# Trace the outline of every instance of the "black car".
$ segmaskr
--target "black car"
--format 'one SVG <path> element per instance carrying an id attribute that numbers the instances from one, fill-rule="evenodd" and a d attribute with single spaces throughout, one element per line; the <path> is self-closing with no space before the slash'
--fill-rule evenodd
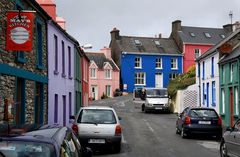
<path id="1" fill-rule="evenodd" d="M 189 135 L 196 134 L 203 134 L 212 136 L 216 136 L 217 139 L 221 139 L 222 135 L 222 121 L 220 117 L 215 110 L 211 108 L 193 107 L 188 107 L 183 110 L 183 111 L 178 117 L 177 121 L 176 122 L 176 133 L 179 134 L 184 138 L 188 137 Z"/>
<path id="2" fill-rule="evenodd" d="M 0 157 L 91 157 L 93 152 L 88 148 L 82 148 L 77 138 L 73 132 L 71 128 L 56 125 L 48 126 L 44 126 L 37 130 L 24 133 L 5 134 L 0 136 Z"/>
<path id="3" fill-rule="evenodd" d="M 221 157 L 240 157 L 240 119 L 238 119 L 234 125 L 233 127 L 228 127 L 223 135 L 223 137 L 221 141 L 220 148 L 220 153 Z"/>

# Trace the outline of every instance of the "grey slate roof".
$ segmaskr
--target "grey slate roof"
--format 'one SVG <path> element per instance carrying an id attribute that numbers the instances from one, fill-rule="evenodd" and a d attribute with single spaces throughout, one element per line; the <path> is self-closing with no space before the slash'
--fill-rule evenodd
<path id="1" fill-rule="evenodd" d="M 119 47 L 122 52 L 129 52 L 146 53 L 152 53 L 169 54 L 181 54 L 180 51 L 177 46 L 173 39 L 163 38 L 159 38 L 143 37 L 125 36 L 121 36 L 119 41 L 118 39 L 117 42 L 117 43 Z M 141 43 L 142 44 L 138 46 L 135 44 L 135 40 L 139 40 Z M 154 41 L 158 41 L 160 42 L 160 46 L 157 46 Z"/>
<path id="2" fill-rule="evenodd" d="M 114 61 L 107 58 L 106 57 L 104 54 L 105 53 L 99 53 L 89 52 L 85 52 L 85 53 L 90 60 L 91 62 L 91 60 L 95 62 L 97 65 L 99 69 L 103 69 L 105 61 L 106 62 L 107 62 L 112 66 L 113 70 L 119 70 L 119 69 L 115 63 L 113 62 Z"/>
<path id="3" fill-rule="evenodd" d="M 212 45 L 217 43 L 224 39 L 224 38 L 221 37 L 221 35 L 225 35 L 225 37 L 228 36 L 227 32 L 224 31 L 224 29 L 218 28 L 212 28 L 196 27 L 182 26 L 182 31 L 178 31 L 178 33 L 180 37 L 184 43 L 189 43 L 206 44 L 210 44 Z M 205 33 L 209 33 L 211 37 L 207 37 L 206 38 Z M 194 33 L 195 35 L 194 37 L 190 35 L 190 33 Z"/>
<path id="4" fill-rule="evenodd" d="M 225 57 L 219 62 L 220 64 L 231 60 L 235 59 L 240 56 L 240 46 L 239 46 L 234 50 L 230 53 L 230 54 Z"/>

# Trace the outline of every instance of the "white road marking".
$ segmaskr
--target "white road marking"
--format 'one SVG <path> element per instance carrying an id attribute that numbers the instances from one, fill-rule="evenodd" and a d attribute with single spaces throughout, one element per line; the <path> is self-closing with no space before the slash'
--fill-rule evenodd
<path id="1" fill-rule="evenodd" d="M 127 142 L 124 137 L 122 133 L 122 143 L 127 143 Z"/>
<path id="2" fill-rule="evenodd" d="M 219 143 L 218 142 L 206 141 L 197 141 L 198 144 L 206 148 L 211 149 L 217 149 L 218 151 L 219 147 Z"/>
<path id="3" fill-rule="evenodd" d="M 154 130 L 151 126 L 146 119 L 143 119 L 150 130 L 150 131 L 154 132 Z"/>

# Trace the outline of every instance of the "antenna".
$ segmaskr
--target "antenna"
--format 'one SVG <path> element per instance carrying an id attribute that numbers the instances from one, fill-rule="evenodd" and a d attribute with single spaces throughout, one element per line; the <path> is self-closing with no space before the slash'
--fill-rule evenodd
<path id="1" fill-rule="evenodd" d="M 229 13 L 229 17 L 231 21 L 231 25 L 232 25 L 233 13 L 231 10 Z"/>

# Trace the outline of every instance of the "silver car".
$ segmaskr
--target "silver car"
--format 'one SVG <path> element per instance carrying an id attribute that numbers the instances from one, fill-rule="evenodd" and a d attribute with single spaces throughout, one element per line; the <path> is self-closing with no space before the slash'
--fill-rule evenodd
<path id="1" fill-rule="evenodd" d="M 76 116 L 72 128 L 78 135 L 79 138 L 82 145 L 91 147 L 98 146 L 108 146 L 114 149 L 115 152 L 120 152 L 121 148 L 122 132 L 122 127 L 121 127 L 119 119 L 114 109 L 110 107 L 104 106 L 105 107 L 95 106 L 90 106 L 88 107 L 82 107 Z"/>
<path id="2" fill-rule="evenodd" d="M 228 127 L 225 132 L 221 141 L 220 148 L 220 153 L 221 157 L 240 157 L 240 120 L 239 118 L 233 127 Z"/>

